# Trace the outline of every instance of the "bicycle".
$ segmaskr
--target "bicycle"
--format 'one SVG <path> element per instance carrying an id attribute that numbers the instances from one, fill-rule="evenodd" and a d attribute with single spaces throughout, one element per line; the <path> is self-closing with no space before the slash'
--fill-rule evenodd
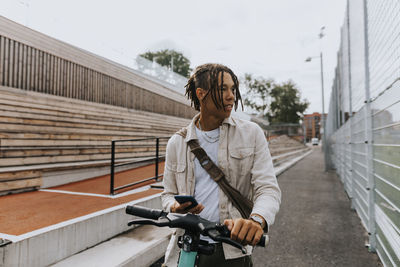
<path id="1" fill-rule="evenodd" d="M 183 236 L 178 237 L 178 245 L 181 250 L 178 262 L 178 267 L 194 267 L 196 262 L 197 254 L 212 255 L 215 249 L 215 244 L 211 244 L 206 241 L 200 239 L 200 234 L 204 236 L 209 236 L 212 240 L 229 244 L 241 250 L 243 254 L 247 253 L 246 248 L 238 242 L 231 239 L 229 230 L 225 225 L 209 221 L 197 215 L 191 214 L 190 213 L 186 214 L 170 213 L 156 209 L 151 209 L 139 206 L 126 206 L 126 213 L 132 215 L 144 218 L 147 220 L 139 219 L 128 222 L 128 227 L 134 224 L 145 225 L 154 225 L 160 227 L 180 228 L 185 230 Z M 265 247 L 269 241 L 268 235 L 263 235 L 257 246 Z"/>

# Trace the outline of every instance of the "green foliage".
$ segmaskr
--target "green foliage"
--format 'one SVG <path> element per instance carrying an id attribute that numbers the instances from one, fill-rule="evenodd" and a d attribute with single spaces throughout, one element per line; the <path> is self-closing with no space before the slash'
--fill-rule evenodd
<path id="1" fill-rule="evenodd" d="M 244 99 L 244 104 L 249 107 L 263 114 L 271 124 L 278 123 L 298 123 L 301 117 L 297 114 L 301 114 L 306 110 L 309 105 L 309 101 L 300 99 L 300 93 L 297 87 L 292 81 L 284 82 L 282 84 L 276 83 L 273 79 L 253 78 L 251 74 L 245 74 L 244 80 L 244 84 L 247 90 Z"/>
<path id="2" fill-rule="evenodd" d="M 263 78 L 253 78 L 251 74 L 246 73 L 244 79 L 244 84 L 247 90 L 244 99 L 244 105 L 248 106 L 253 109 L 261 113 L 265 116 L 267 112 L 268 105 L 269 99 L 269 94 L 273 84 L 273 80 L 266 80 Z"/>
<path id="3" fill-rule="evenodd" d="M 155 52 L 151 52 L 149 51 L 143 54 L 140 54 L 140 56 L 145 58 L 151 61 L 155 60 L 154 61 L 163 66 L 173 67 L 172 71 L 173 71 L 185 77 L 189 78 L 191 70 L 190 66 L 190 62 L 182 53 L 172 50 L 166 49 Z"/>
<path id="4" fill-rule="evenodd" d="M 276 123 L 298 123 L 301 117 L 297 114 L 302 114 L 306 110 L 309 105 L 309 101 L 300 99 L 300 93 L 297 87 L 292 81 L 288 81 L 281 84 L 275 84 L 270 92 L 271 102 L 269 110 L 267 114 L 267 118 L 271 124 Z"/>

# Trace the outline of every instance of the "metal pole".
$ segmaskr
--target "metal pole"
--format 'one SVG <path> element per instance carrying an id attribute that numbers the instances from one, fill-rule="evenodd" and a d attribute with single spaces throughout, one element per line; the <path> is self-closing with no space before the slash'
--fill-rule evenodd
<path id="1" fill-rule="evenodd" d="M 325 115 L 324 94 L 324 87 L 323 68 L 323 55 L 321 50 L 320 55 L 321 74 L 321 81 L 322 99 L 322 112 L 321 117 L 323 128 L 323 143 L 322 147 L 324 152 L 324 159 L 325 167 L 325 171 L 327 171 L 328 167 L 327 161 L 327 157 L 326 138 L 326 129 L 325 120 L 324 113 Z"/>
<path id="2" fill-rule="evenodd" d="M 115 141 L 112 141 L 111 146 L 111 166 L 110 183 L 110 194 L 113 195 L 114 195 L 114 173 L 115 155 Z"/>
<path id="3" fill-rule="evenodd" d="M 366 142 L 367 166 L 368 188 L 367 186 L 368 194 L 368 216 L 369 245 L 369 249 L 372 253 L 376 251 L 376 234 L 375 211 L 375 185 L 373 161 L 373 148 L 372 144 L 373 140 L 372 129 L 372 114 L 371 107 L 370 84 L 369 59 L 368 32 L 368 13 L 367 4 L 366 0 L 363 1 L 364 17 L 364 42 L 365 64 L 365 101 L 366 105 L 365 110 L 365 117 L 366 121 L 365 125 L 366 135 Z"/>
<path id="4" fill-rule="evenodd" d="M 158 167 L 159 163 L 159 138 L 156 138 L 156 157 L 155 172 L 155 178 L 157 182 L 158 180 L 158 173 L 159 165 Z"/>

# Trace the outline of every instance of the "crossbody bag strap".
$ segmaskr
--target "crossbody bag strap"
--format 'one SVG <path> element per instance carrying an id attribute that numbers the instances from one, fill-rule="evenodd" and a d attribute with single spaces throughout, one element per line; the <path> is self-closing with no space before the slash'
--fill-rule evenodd
<path id="1" fill-rule="evenodd" d="M 249 218 L 253 207 L 253 202 L 248 199 L 242 195 L 239 191 L 231 186 L 228 182 L 223 172 L 209 157 L 202 147 L 201 148 L 197 140 L 193 139 L 188 142 L 190 147 L 191 151 L 196 157 L 199 161 L 201 166 L 205 169 L 210 176 L 220 187 L 227 196 L 234 206 L 238 209 L 241 214 L 243 218 Z"/>

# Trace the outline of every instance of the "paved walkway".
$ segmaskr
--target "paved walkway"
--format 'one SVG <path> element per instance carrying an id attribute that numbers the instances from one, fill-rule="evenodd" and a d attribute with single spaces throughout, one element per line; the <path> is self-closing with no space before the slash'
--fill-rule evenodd
<path id="1" fill-rule="evenodd" d="M 350 203 L 340 180 L 334 172 L 323 172 L 324 162 L 320 147 L 316 147 L 311 154 L 277 178 L 282 191 L 282 200 L 281 209 L 271 230 L 270 236 L 271 242 L 266 249 L 257 248 L 253 257 L 254 267 L 269 266 L 300 266 L 364 266 L 382 266 L 376 254 L 368 252 L 364 245 L 369 238 L 356 213 L 350 209 Z"/>

